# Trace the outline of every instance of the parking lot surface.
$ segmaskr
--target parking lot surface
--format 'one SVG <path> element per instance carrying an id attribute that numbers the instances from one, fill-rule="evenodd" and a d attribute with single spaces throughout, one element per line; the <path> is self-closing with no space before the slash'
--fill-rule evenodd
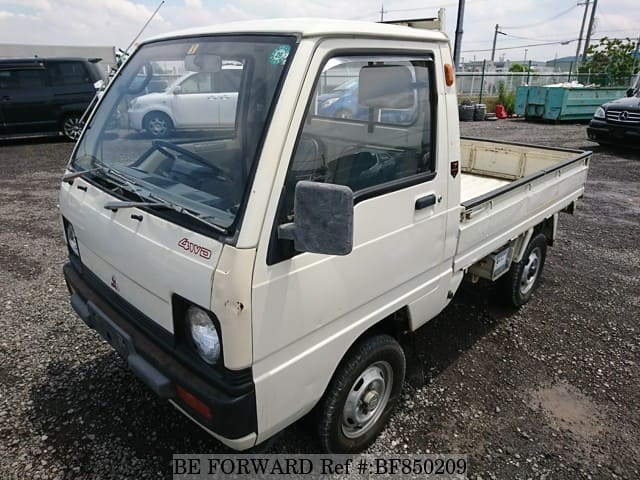
<path id="1" fill-rule="evenodd" d="M 400 404 L 383 436 L 368 450 L 371 454 L 454 452 L 469 454 L 470 479 L 511 479 L 640 478 L 640 151 L 616 151 L 588 142 L 584 125 L 550 125 L 511 120 L 461 124 L 463 135 L 554 146 L 594 150 L 586 193 L 575 215 L 561 215 L 558 240 L 548 254 L 542 283 L 529 304 L 518 311 L 497 306 L 491 286 L 464 286 L 444 312 L 419 331 L 416 344 L 428 380 L 424 386 L 406 385 Z M 108 346 L 72 312 L 61 271 L 66 258 L 57 205 L 58 183 L 73 145 L 56 139 L 0 141 L 0 369 L 0 478 L 169 478 L 172 453 L 222 453 L 228 450 L 147 389 Z M 308 417 L 290 427 L 264 448 L 270 453 L 316 453 L 318 448 L 312 435 L 314 421 Z"/>

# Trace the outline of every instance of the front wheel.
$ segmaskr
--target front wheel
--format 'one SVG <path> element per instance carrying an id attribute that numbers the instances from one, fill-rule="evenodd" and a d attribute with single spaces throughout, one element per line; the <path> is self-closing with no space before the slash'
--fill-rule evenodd
<path id="1" fill-rule="evenodd" d="M 542 234 L 538 233 L 532 237 L 526 249 L 521 261 L 512 265 L 508 273 L 502 279 L 502 288 L 505 301 L 509 304 L 515 307 L 519 307 L 528 302 L 533 292 L 539 283 L 542 273 L 546 256 L 546 237 Z"/>
<path id="2" fill-rule="evenodd" d="M 83 126 L 83 122 L 81 120 L 82 114 L 71 114 L 66 116 L 65 116 L 62 122 L 62 131 L 65 137 L 70 140 L 75 142 L 79 138 L 82 131 Z"/>
<path id="3" fill-rule="evenodd" d="M 160 112 L 150 112 L 144 118 L 143 125 L 146 131 L 154 138 L 166 138 L 171 132 L 173 128 L 173 123 L 170 117 L 164 113 Z"/>
<path id="4" fill-rule="evenodd" d="M 400 395 L 405 375 L 405 358 L 403 350 L 396 340 L 387 335 L 376 335 L 360 341 L 354 345 L 338 368 L 318 408 L 319 419 L 318 434 L 321 447 L 326 453 L 357 453 L 365 449 L 373 443 L 386 424 Z"/>

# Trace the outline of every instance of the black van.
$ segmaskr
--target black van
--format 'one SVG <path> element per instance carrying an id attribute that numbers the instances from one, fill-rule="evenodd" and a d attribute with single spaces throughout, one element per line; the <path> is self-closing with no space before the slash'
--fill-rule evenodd
<path id="1" fill-rule="evenodd" d="M 85 110 L 102 84 L 103 78 L 97 63 L 101 59 L 65 58 L 31 58 L 27 59 L 0 59 L 0 136 L 15 136 L 40 133 L 62 133 L 71 140 L 77 140 L 82 129 L 81 118 Z"/>

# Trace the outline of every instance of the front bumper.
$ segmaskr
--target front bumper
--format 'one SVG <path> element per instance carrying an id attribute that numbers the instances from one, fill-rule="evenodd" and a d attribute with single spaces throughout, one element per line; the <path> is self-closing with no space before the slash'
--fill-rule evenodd
<path id="1" fill-rule="evenodd" d="M 145 112 L 144 110 L 134 109 L 128 109 L 129 128 L 139 131 L 143 130 L 143 120 Z"/>
<path id="2" fill-rule="evenodd" d="M 598 142 L 621 146 L 632 146 L 636 147 L 640 146 L 640 126 L 616 125 L 609 124 L 604 121 L 592 119 L 587 129 L 587 134 L 589 139 Z"/>
<path id="3" fill-rule="evenodd" d="M 162 398 L 167 399 L 186 415 L 225 444 L 233 448 L 241 450 L 254 446 L 257 435 L 255 392 L 251 381 L 250 388 L 243 388 L 241 393 L 230 394 L 212 385 L 191 369 L 170 350 L 161 346 L 138 325 L 136 319 L 130 315 L 130 309 L 126 312 L 107 299 L 103 287 L 109 289 L 84 268 L 80 272 L 73 264 L 69 263 L 63 267 L 64 276 L 70 291 L 72 307 L 88 326 L 97 331 L 126 361 L 130 369 L 152 390 Z M 183 401 L 176 393 L 176 385 L 189 392 L 209 407 L 211 418 L 206 418 Z"/>

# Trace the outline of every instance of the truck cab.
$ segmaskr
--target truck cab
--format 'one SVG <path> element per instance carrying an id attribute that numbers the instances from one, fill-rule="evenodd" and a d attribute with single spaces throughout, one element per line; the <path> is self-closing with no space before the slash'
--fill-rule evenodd
<path id="1" fill-rule="evenodd" d="M 546 248 L 555 236 L 559 210 L 572 209 L 583 192 L 589 153 L 460 140 L 454 80 L 448 41 L 444 34 L 382 24 L 303 19 L 250 22 L 183 31 L 144 42 L 121 69 L 89 118 L 61 183 L 60 206 L 70 258 L 64 269 L 74 311 L 119 352 L 137 376 L 155 392 L 228 446 L 243 450 L 262 442 L 311 411 L 318 416 L 319 447 L 328 452 L 357 452 L 369 446 L 384 427 L 399 396 L 405 376 L 406 356 L 399 340 L 437 315 L 450 301 L 465 274 L 493 279 L 503 277 L 513 305 L 525 304 L 540 279 Z M 125 112 L 155 74 L 176 65 L 188 72 L 215 74 L 229 63 L 242 69 L 233 124 L 221 128 L 206 99 L 198 107 L 198 128 L 172 132 L 162 140 L 111 120 L 117 112 Z M 320 110 L 329 79 L 341 74 L 358 83 L 357 102 L 368 114 L 347 118 Z"/>

